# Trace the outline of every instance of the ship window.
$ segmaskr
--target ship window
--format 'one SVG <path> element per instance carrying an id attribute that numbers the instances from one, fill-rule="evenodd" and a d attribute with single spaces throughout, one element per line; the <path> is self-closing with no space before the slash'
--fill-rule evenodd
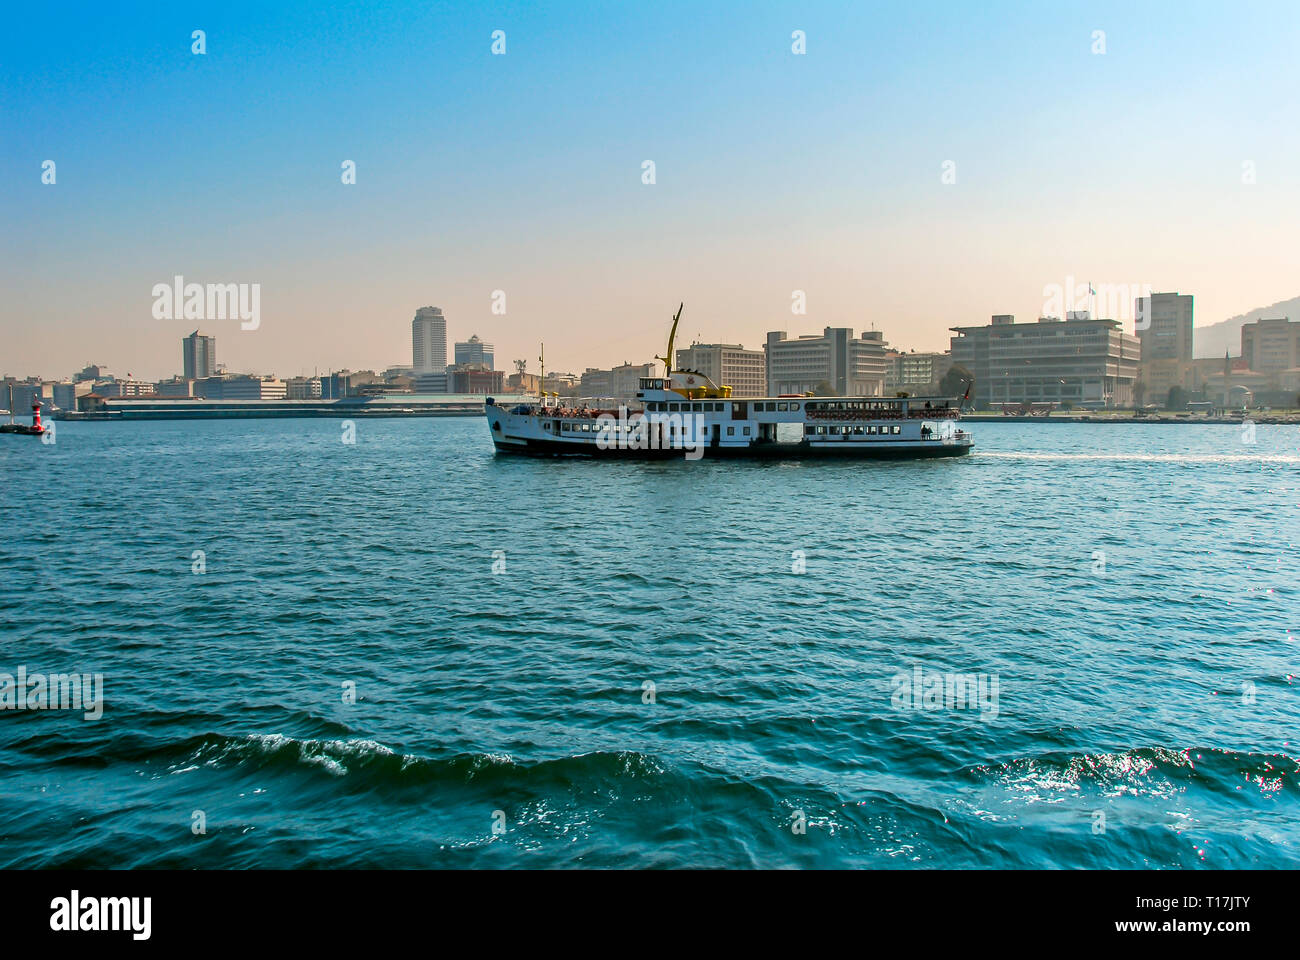
<path id="1" fill-rule="evenodd" d="M 728 426 L 727 431 L 728 435 L 734 435 L 735 430 L 735 426 Z"/>
<path id="2" fill-rule="evenodd" d="M 669 403 L 668 408 L 670 412 L 676 411 L 680 410 L 680 403 Z"/>
<path id="3" fill-rule="evenodd" d="M 871 435 L 875 435 L 877 433 L 877 429 L 875 425 L 870 425 L 866 427 L 867 434 Z"/>
<path id="4" fill-rule="evenodd" d="M 798 411 L 800 408 L 800 404 L 797 402 L 792 402 L 790 405 L 790 411 Z"/>
<path id="5" fill-rule="evenodd" d="M 750 429 L 747 425 L 743 429 L 743 434 L 747 437 L 750 433 Z"/>
<path id="6" fill-rule="evenodd" d="M 820 435 L 824 435 L 826 432 L 826 427 L 822 425 L 818 425 L 816 428 L 817 433 Z"/>
<path id="7" fill-rule="evenodd" d="M 815 432 L 815 427 L 812 425 L 806 425 L 805 430 L 806 435 L 813 435 Z"/>
<path id="8" fill-rule="evenodd" d="M 789 404 L 785 402 L 782 402 L 777 404 L 778 411 L 787 411 L 789 407 Z"/>
<path id="9" fill-rule="evenodd" d="M 866 429 L 860 425 L 854 427 L 853 431 L 855 435 L 863 435 Z"/>
<path id="10" fill-rule="evenodd" d="M 892 429 L 893 434 L 901 434 L 901 426 L 895 425 Z"/>

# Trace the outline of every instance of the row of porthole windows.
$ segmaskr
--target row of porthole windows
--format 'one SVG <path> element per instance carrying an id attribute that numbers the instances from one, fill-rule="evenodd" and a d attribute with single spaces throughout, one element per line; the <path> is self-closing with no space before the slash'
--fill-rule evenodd
<path id="1" fill-rule="evenodd" d="M 874 425 L 862 426 L 841 426 L 807 425 L 805 430 L 807 436 L 818 435 L 853 435 L 857 436 L 870 435 L 897 435 L 901 433 L 901 425 L 882 425 L 878 427 Z"/>
<path id="2" fill-rule="evenodd" d="M 646 405 L 651 412 L 723 412 L 726 408 L 726 404 L 718 402 L 685 402 L 677 403 L 653 402 Z"/>

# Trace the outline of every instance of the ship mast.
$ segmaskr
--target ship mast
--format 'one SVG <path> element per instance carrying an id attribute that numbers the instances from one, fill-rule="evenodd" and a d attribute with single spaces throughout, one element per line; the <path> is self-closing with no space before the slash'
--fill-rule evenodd
<path id="1" fill-rule="evenodd" d="M 655 357 L 665 363 L 665 377 L 671 377 L 673 365 L 674 347 L 675 337 L 683 308 L 685 302 L 679 303 L 679 308 L 674 317 L 668 340 L 666 356 L 661 356 Z"/>

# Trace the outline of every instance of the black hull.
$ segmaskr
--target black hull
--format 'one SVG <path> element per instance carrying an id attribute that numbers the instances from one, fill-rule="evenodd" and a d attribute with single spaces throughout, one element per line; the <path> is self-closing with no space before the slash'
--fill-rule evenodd
<path id="1" fill-rule="evenodd" d="M 746 447 L 704 446 L 700 459 L 858 459 L 891 460 L 949 458 L 966 455 L 972 450 L 971 445 L 946 444 L 938 442 L 925 446 L 904 446 L 885 441 L 853 447 L 814 447 L 806 442 L 757 444 Z M 593 444 L 580 446 L 564 441 L 529 439 L 521 444 L 500 444 L 495 447 L 498 454 L 541 457 L 574 457 L 588 459 L 629 460 L 633 461 L 687 459 L 687 451 L 680 449 L 622 449 L 614 447 L 603 449 Z M 689 451 L 694 456 L 702 451 Z"/>

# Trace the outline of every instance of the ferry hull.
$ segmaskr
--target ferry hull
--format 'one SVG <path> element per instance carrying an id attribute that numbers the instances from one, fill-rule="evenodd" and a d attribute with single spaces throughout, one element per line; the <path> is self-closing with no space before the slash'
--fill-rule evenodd
<path id="1" fill-rule="evenodd" d="M 826 443 L 773 443 L 744 446 L 734 445 L 704 446 L 701 450 L 691 451 L 680 449 L 636 449 L 613 447 L 603 449 L 593 444 L 533 438 L 506 439 L 494 442 L 497 454 L 542 457 L 576 457 L 612 460 L 731 459 L 862 459 L 885 460 L 948 458 L 967 455 L 974 444 L 964 443 L 916 442 Z"/>

